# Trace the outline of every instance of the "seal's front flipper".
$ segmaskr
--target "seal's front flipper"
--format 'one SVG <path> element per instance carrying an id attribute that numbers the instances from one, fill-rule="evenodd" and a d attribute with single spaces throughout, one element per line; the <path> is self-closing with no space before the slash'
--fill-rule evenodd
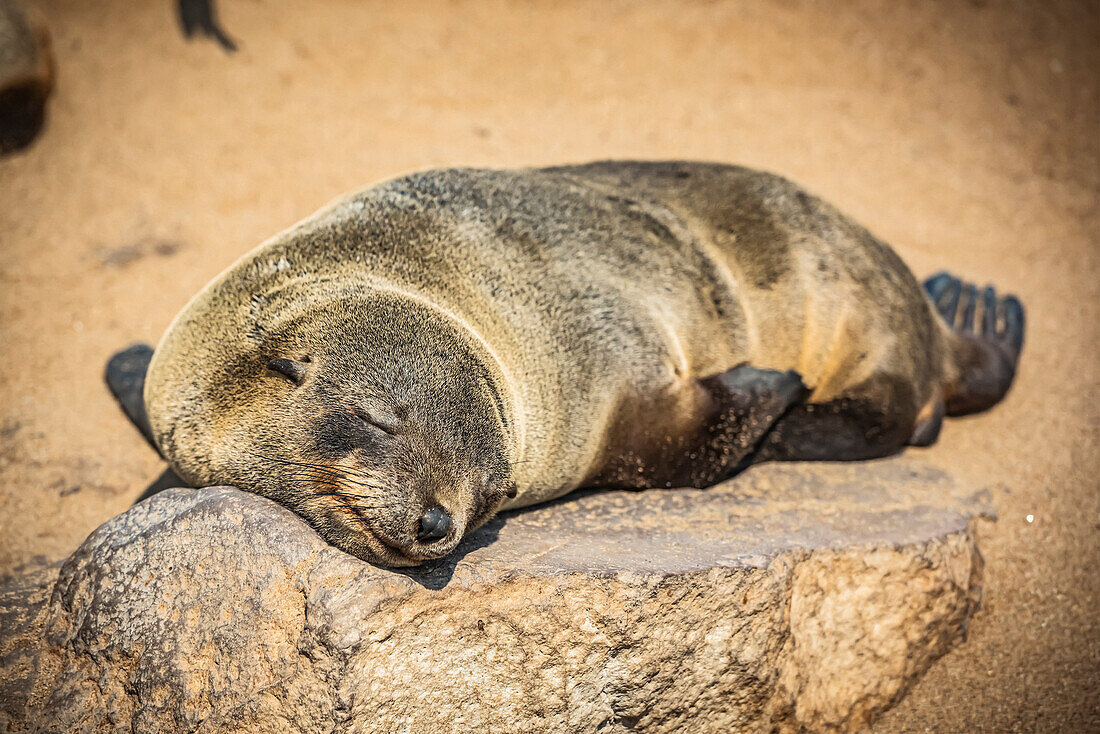
<path id="1" fill-rule="evenodd" d="M 756 368 L 749 365 L 740 365 L 724 372 L 701 380 L 702 384 L 710 390 L 711 394 L 746 423 L 745 428 L 773 422 L 789 408 L 809 393 L 798 372 L 792 371 L 780 371 Z"/>
<path id="2" fill-rule="evenodd" d="M 116 354 L 109 360 L 105 374 L 107 385 L 125 413 L 135 425 L 150 444 L 157 449 L 144 403 L 143 394 L 146 373 L 153 354 L 153 348 L 144 344 L 136 344 Z"/>
<path id="3" fill-rule="evenodd" d="M 740 365 L 720 374 L 699 380 L 714 402 L 714 411 L 710 431 L 708 464 L 716 471 L 714 481 L 724 478 L 737 469 L 779 419 L 808 395 L 809 391 L 797 372 L 762 369 L 746 365 Z"/>

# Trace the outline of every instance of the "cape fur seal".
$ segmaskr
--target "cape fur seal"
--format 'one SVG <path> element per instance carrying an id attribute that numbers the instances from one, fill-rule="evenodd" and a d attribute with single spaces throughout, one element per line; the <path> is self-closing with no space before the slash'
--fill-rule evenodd
<path id="1" fill-rule="evenodd" d="M 304 516 L 333 544 L 365 559 L 389 565 L 412 565 L 450 552 L 464 535 L 500 510 L 547 501 L 581 487 L 709 486 L 754 460 L 869 459 L 935 440 L 943 417 L 986 409 L 1006 394 L 1024 339 L 1020 302 L 939 274 L 921 287 L 894 251 L 832 207 L 779 176 L 726 165 L 676 162 L 601 162 L 587 165 L 513 171 L 453 169 L 414 173 L 343 198 L 241 258 L 192 299 L 169 328 L 151 359 L 140 398 L 149 349 L 140 347 L 117 356 L 108 369 L 108 383 L 181 478 L 194 485 L 231 484 L 272 498 Z"/>

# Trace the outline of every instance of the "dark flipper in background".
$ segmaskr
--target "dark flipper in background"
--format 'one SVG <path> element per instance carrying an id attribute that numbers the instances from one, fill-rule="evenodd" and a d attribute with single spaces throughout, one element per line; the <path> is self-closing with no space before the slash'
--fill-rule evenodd
<path id="1" fill-rule="evenodd" d="M 20 151 L 31 144 L 45 124 L 47 100 L 53 90 L 55 63 L 50 47 L 50 36 L 38 13 L 26 14 L 17 1 L 0 0 L 0 156 Z"/>
<path id="2" fill-rule="evenodd" d="M 221 27 L 217 20 L 214 5 L 214 0 L 178 0 L 178 7 L 180 22 L 184 35 L 189 39 L 199 33 L 215 40 L 228 52 L 233 52 L 237 50 L 237 45 L 226 33 Z"/>
<path id="3" fill-rule="evenodd" d="M 981 289 L 942 271 L 924 282 L 924 286 L 940 315 L 958 338 L 955 359 L 962 374 L 956 384 L 947 386 L 946 413 L 952 416 L 964 415 L 986 410 L 1001 400 L 1009 389 L 1014 378 L 1024 340 L 1025 320 L 1023 305 L 1014 295 L 999 297 L 992 285 Z"/>
<path id="4" fill-rule="evenodd" d="M 135 500 L 135 504 L 148 498 L 163 490 L 173 488 L 185 488 L 191 486 L 184 481 L 169 467 L 151 484 L 147 487 L 139 497 Z"/>
<path id="5" fill-rule="evenodd" d="M 105 373 L 105 377 L 108 387 L 122 409 L 153 448 L 157 449 L 153 436 L 148 416 L 144 405 L 143 394 L 146 373 L 153 354 L 153 348 L 145 344 L 135 344 L 116 354 L 109 360 Z"/>
<path id="6" fill-rule="evenodd" d="M 153 448 L 157 449 L 144 403 L 143 393 L 146 374 L 153 354 L 153 348 L 145 344 L 136 344 L 116 354 L 109 360 L 106 370 L 105 377 L 108 387 L 122 409 Z M 190 486 L 169 467 L 141 494 L 135 502 L 139 502 L 164 489 Z"/>

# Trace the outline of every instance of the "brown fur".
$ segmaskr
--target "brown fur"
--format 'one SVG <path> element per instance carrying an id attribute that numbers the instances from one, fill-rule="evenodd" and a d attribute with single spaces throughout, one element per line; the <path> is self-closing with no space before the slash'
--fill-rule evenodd
<path id="1" fill-rule="evenodd" d="M 438 170 L 404 176 L 343 199 L 243 257 L 191 301 L 158 345 L 146 382 L 145 399 L 157 445 L 183 478 L 196 484 L 232 484 L 267 495 L 306 516 L 332 543 L 363 557 L 389 564 L 410 564 L 449 552 L 464 534 L 501 509 L 547 501 L 584 485 L 642 486 L 713 482 L 727 469 L 719 457 L 694 449 L 713 427 L 715 398 L 700 385 L 738 364 L 798 372 L 811 392 L 805 410 L 867 403 L 889 433 L 910 433 L 958 373 L 956 336 L 938 318 L 917 282 L 893 251 L 836 210 L 780 177 L 736 167 L 710 164 L 624 162 L 535 170 Z M 415 541 L 415 520 L 436 502 L 454 516 L 456 526 L 447 539 L 428 547 Z M 278 357 L 301 365 L 289 378 L 265 366 Z M 795 435 L 802 424 L 779 424 L 777 432 Z"/>

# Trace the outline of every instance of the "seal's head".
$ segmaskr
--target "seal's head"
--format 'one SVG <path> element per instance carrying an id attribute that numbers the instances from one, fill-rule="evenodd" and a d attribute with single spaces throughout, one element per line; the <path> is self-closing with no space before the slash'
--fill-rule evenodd
<path id="1" fill-rule="evenodd" d="M 515 495 L 501 395 L 484 360 L 462 328 L 415 300 L 376 292 L 366 296 L 339 297 L 313 304 L 260 330 L 257 349 L 241 354 L 212 381 L 205 398 L 216 404 L 218 452 L 203 456 L 203 463 L 217 481 L 235 484 L 280 502 L 307 519 L 329 542 L 358 557 L 384 565 L 409 566 L 450 553 L 467 533 L 492 517 L 505 498 Z"/>

